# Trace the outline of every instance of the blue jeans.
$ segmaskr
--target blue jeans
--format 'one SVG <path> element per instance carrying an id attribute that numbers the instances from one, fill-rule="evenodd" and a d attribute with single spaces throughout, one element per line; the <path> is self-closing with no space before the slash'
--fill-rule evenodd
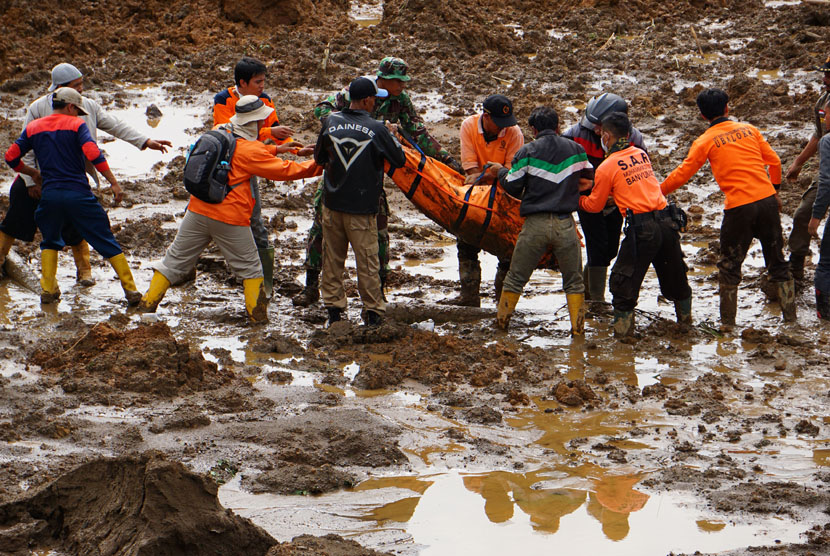
<path id="1" fill-rule="evenodd" d="M 823 236 L 820 245 L 820 255 L 818 264 L 815 273 L 815 288 L 824 293 L 830 292 L 830 224 L 825 223 Z"/>
<path id="2" fill-rule="evenodd" d="M 41 249 L 61 250 L 65 245 L 62 235 L 62 229 L 66 223 L 70 223 L 87 242 L 107 260 L 123 252 L 112 232 L 108 216 L 98 201 L 90 191 L 83 192 L 74 190 L 49 187 L 42 192 L 42 196 L 35 213 L 35 220 L 42 235 Z"/>

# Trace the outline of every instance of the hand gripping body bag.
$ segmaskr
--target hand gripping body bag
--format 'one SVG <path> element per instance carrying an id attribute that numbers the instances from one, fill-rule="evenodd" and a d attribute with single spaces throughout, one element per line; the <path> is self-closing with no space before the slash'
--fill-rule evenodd
<path id="1" fill-rule="evenodd" d="M 234 153 L 236 144 L 236 138 L 226 131 L 218 129 L 209 131 L 201 136 L 191 147 L 186 160 L 183 173 L 183 180 L 186 190 L 195 197 L 205 202 L 215 204 L 221 203 L 227 195 L 235 186 L 229 185 L 230 163 Z"/>

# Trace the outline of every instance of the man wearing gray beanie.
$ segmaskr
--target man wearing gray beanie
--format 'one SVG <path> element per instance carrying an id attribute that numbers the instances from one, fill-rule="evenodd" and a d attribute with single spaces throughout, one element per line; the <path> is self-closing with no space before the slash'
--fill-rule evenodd
<path id="1" fill-rule="evenodd" d="M 15 240 L 31 242 L 37 230 L 34 215 L 41 193 L 40 184 L 34 182 L 30 176 L 18 174 L 9 191 L 9 207 L 0 227 L 0 271 Z M 83 109 L 86 115 L 80 116 L 87 125 L 93 140 L 97 142 L 97 131 L 101 130 L 127 142 L 142 150 L 147 148 L 164 152 L 172 145 L 170 141 L 150 139 L 120 120 L 110 115 L 94 100 L 83 97 Z M 52 68 L 49 93 L 32 102 L 26 112 L 23 129 L 32 121 L 52 114 L 52 93 L 60 87 L 69 87 L 83 94 L 83 74 L 73 64 L 61 63 Z M 94 285 L 89 257 L 89 245 L 71 225 L 67 225 L 62 231 L 63 242 L 71 247 L 77 270 L 77 280 L 83 286 Z M 26 165 L 37 169 L 34 153 L 30 151 L 24 159 Z M 97 183 L 99 178 L 91 166 L 86 169 Z"/>

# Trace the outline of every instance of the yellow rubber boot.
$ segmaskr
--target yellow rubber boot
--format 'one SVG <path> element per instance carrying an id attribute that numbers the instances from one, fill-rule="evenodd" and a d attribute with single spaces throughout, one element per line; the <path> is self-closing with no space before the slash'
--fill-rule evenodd
<path id="1" fill-rule="evenodd" d="M 42 290 L 41 295 L 41 303 L 46 304 L 54 303 L 58 301 L 60 297 L 60 292 L 56 278 L 58 258 L 58 250 L 45 249 L 41 251 L 41 261 L 42 277 L 40 282 Z"/>
<path id="2" fill-rule="evenodd" d="M 142 298 L 138 306 L 138 310 L 142 312 L 155 313 L 159 304 L 163 298 L 171 283 L 164 275 L 157 271 L 155 271 L 148 289 Z"/>
<path id="3" fill-rule="evenodd" d="M 268 300 L 263 286 L 264 278 L 259 276 L 259 278 L 247 279 L 243 281 L 245 303 L 247 313 L 253 322 L 268 322 L 268 317 L 267 310 L 268 304 Z"/>
<path id="4" fill-rule="evenodd" d="M 584 305 L 585 296 L 583 292 L 579 294 L 566 294 L 567 303 L 572 329 L 572 336 L 584 335 L 585 308 Z"/>
<path id="5" fill-rule="evenodd" d="M 0 276 L 4 275 L 3 274 L 3 267 L 5 263 L 6 258 L 15 240 L 14 238 L 0 231 Z"/>
<path id="6" fill-rule="evenodd" d="M 95 281 L 91 273 L 90 254 L 89 245 L 85 240 L 77 245 L 71 247 L 72 252 L 77 270 L 76 275 L 77 281 L 81 286 L 88 287 L 94 285 Z"/>
<path id="7" fill-rule="evenodd" d="M 497 321 L 498 328 L 502 330 L 507 330 L 510 319 L 514 311 L 520 297 L 520 293 L 517 293 L 503 290 L 501 294 L 498 306 Z"/>
<path id="8" fill-rule="evenodd" d="M 128 263 L 123 253 L 108 259 L 119 278 L 129 306 L 135 306 L 142 300 L 142 294 L 138 292 Z"/>

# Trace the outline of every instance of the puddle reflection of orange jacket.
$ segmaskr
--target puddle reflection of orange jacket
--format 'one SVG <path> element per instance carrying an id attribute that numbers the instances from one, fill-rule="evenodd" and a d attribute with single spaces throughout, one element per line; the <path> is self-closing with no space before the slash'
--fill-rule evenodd
<path id="1" fill-rule="evenodd" d="M 276 157 L 276 145 L 265 145 L 259 141 L 251 141 L 238 137 L 235 151 L 231 163 L 231 172 L 229 176 L 229 184 L 234 185 L 238 184 L 221 203 L 213 204 L 202 201 L 191 195 L 188 210 L 227 224 L 248 227 L 255 202 L 251 193 L 250 180 L 253 175 L 276 181 L 283 181 L 306 178 L 321 175 L 323 169 L 312 160 L 300 162 L 283 160 Z"/>
<path id="2" fill-rule="evenodd" d="M 773 184 L 781 184 L 781 164 L 779 156 L 773 150 L 757 128 L 749 124 L 721 118 L 713 121 L 708 130 L 694 141 L 686 158 L 661 184 L 663 194 L 668 195 L 688 181 L 703 165 L 708 159 L 714 176 L 720 188 L 725 193 L 725 210 L 745 205 L 775 195 Z M 769 165 L 769 176 L 766 169 Z"/>

